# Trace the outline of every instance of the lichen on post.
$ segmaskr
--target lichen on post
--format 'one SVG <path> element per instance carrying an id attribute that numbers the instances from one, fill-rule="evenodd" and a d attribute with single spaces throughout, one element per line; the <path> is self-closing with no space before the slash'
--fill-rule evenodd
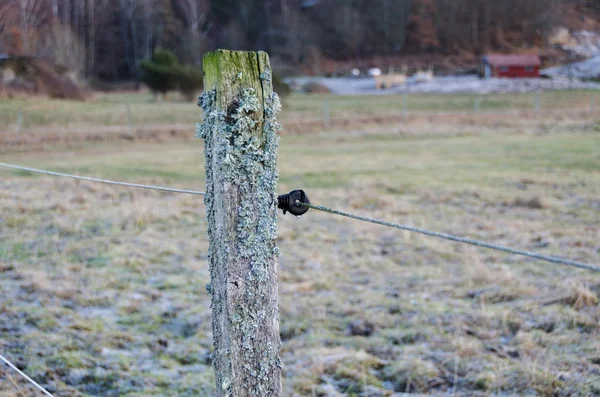
<path id="1" fill-rule="evenodd" d="M 206 55 L 203 60 L 205 92 L 198 101 L 204 112 L 204 120 L 197 128 L 197 135 L 205 141 L 206 194 L 205 201 L 208 216 L 209 254 L 211 281 L 207 288 L 212 300 L 212 321 L 215 350 L 213 360 L 219 397 L 281 396 L 281 373 L 279 324 L 276 203 L 278 127 L 275 117 L 280 108 L 280 102 L 272 87 L 271 72 L 268 56 L 263 52 L 236 52 L 219 50 Z"/>

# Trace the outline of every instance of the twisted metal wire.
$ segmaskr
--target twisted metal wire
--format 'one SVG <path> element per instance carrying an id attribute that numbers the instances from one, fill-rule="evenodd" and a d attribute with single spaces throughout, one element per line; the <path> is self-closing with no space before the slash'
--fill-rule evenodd
<path id="1" fill-rule="evenodd" d="M 50 397 L 55 397 L 27 375 L 20 370 L 13 364 L 11 362 L 1 355 L 0 356 L 0 360 L 2 361 L 29 382 L 46 395 Z"/>
<path id="2" fill-rule="evenodd" d="M 190 190 L 172 188 L 149 185 L 123 182 L 87 177 L 50 171 L 4 163 L 0 163 L 0 166 L 3 167 L 12 169 L 32 172 L 41 174 L 64 177 L 80 180 L 103 183 L 106 184 L 147 189 L 175 193 L 180 193 L 196 195 L 204 195 L 205 192 Z"/>
<path id="3" fill-rule="evenodd" d="M 566 265 L 598 272 L 600 272 L 600 266 L 588 264 L 564 258 L 516 249 L 473 239 L 444 233 L 437 232 L 426 229 L 385 221 L 349 213 L 322 206 L 296 201 L 296 204 L 304 207 L 353 219 L 380 225 L 448 240 L 503 252 L 516 255 L 524 256 L 553 263 Z M 156 186 L 121 182 L 80 176 L 26 167 L 4 163 L 0 163 L 0 166 L 8 168 L 56 176 L 122 186 L 148 189 L 176 193 L 180 193 L 198 195 L 204 195 L 204 192 L 191 190 L 178 189 Z"/>
<path id="4" fill-rule="evenodd" d="M 307 208 L 362 221 L 425 235 L 471 245 L 479 247 L 491 249 L 511 254 L 519 255 L 554 263 L 566 265 L 593 271 L 600 272 L 600 266 L 593 265 L 571 260 L 566 258 L 551 256 L 533 252 L 516 249 L 472 239 L 433 231 L 426 229 L 395 223 L 367 217 L 353 214 L 322 206 L 314 205 L 297 201 L 296 204 Z"/>

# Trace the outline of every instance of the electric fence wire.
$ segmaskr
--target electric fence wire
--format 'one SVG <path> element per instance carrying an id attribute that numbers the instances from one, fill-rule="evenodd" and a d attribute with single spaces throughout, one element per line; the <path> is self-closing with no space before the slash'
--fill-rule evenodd
<path id="1" fill-rule="evenodd" d="M 198 195 L 204 196 L 205 192 L 157 186 L 141 184 L 130 183 L 94 178 L 75 175 L 51 171 L 43 170 L 27 167 L 4 163 L 0 163 L 1 167 L 30 172 L 48 175 L 64 177 L 80 180 L 88 181 L 121 186 L 139 188 L 161 191 L 175 193 Z"/>
<path id="2" fill-rule="evenodd" d="M 11 368 L 15 371 L 30 383 L 45 394 L 46 395 L 50 397 L 55 397 L 27 375 L 20 370 L 13 364 L 11 362 L 1 355 L 0 356 L 0 360 L 2 361 Z"/>
<path id="3" fill-rule="evenodd" d="M 593 271 L 600 272 L 600 266 L 592 265 L 564 258 L 511 248 L 486 242 L 444 233 L 437 232 L 426 229 L 390 222 L 349 213 L 322 206 L 296 201 L 296 205 L 302 206 L 311 209 L 362 221 L 398 229 L 457 242 L 504 252 L 510 254 L 518 255 L 549 262 L 566 265 Z M 156 190 L 175 193 L 180 193 L 198 195 L 204 195 L 204 192 L 191 190 L 178 189 L 156 186 L 121 182 L 80 176 L 26 167 L 4 163 L 0 163 L 0 166 L 13 169 L 49 175 L 65 177 L 82 180 L 122 186 Z"/>
<path id="4" fill-rule="evenodd" d="M 376 219 L 345 212 L 326 207 L 296 201 L 296 204 L 307 208 L 349 218 L 361 221 L 398 229 L 457 242 L 504 252 L 510 254 L 524 256 L 544 261 L 576 267 L 593 271 L 600 272 L 600 266 L 597 266 L 575 261 L 569 259 L 520 250 L 486 242 L 444 233 L 435 232 L 430 230 Z"/>

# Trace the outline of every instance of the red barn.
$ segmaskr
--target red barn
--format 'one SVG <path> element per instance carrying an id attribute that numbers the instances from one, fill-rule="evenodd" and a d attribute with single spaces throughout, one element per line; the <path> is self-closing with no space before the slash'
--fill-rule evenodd
<path id="1" fill-rule="evenodd" d="M 507 55 L 501 54 L 487 54 L 482 59 L 482 77 L 486 78 L 495 77 L 518 78 L 535 78 L 540 76 L 540 70 L 541 64 L 540 57 L 536 54 L 511 54 Z"/>

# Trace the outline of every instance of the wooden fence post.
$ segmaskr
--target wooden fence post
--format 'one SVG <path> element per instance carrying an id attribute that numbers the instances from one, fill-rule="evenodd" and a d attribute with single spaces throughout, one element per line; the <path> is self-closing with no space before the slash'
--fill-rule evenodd
<path id="1" fill-rule="evenodd" d="M 126 106 L 127 120 L 129 129 L 129 133 L 131 137 L 135 137 L 134 136 L 133 119 L 130 105 L 128 103 Z"/>
<path id="2" fill-rule="evenodd" d="M 17 129 L 20 136 L 23 132 L 24 126 L 24 118 L 22 109 L 19 109 L 17 117 Z"/>
<path id="3" fill-rule="evenodd" d="M 476 96 L 474 102 L 474 113 L 477 114 L 480 112 L 481 104 L 481 98 L 480 96 Z"/>
<path id="4" fill-rule="evenodd" d="M 265 52 L 238 52 L 218 50 L 206 55 L 203 60 L 205 92 L 198 101 L 204 112 L 204 122 L 198 126 L 198 134 L 205 142 L 206 184 L 205 202 L 208 216 L 209 254 L 211 281 L 207 288 L 212 297 L 212 322 L 215 352 L 213 357 L 218 397 L 282 396 L 279 323 L 276 202 L 278 127 L 275 116 L 280 107 L 278 98 L 273 92 L 269 58 Z"/>
<path id="5" fill-rule="evenodd" d="M 324 129 L 327 130 L 329 129 L 330 123 L 330 114 L 329 99 L 326 98 L 324 101 L 323 112 L 324 110 Z"/>

